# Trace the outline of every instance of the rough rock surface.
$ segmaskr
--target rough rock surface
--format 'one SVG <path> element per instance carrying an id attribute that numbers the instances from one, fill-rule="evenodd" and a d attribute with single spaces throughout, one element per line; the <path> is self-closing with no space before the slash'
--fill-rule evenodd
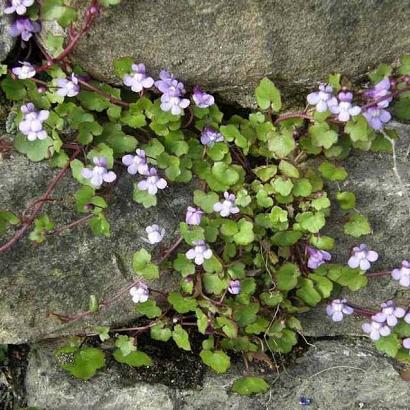
<path id="1" fill-rule="evenodd" d="M 48 311 L 71 315 L 88 309 L 89 294 L 99 297 L 112 295 L 131 282 L 133 273 L 131 268 L 132 254 L 142 246 L 151 247 L 142 241 L 146 226 L 155 223 L 165 228 L 167 234 L 163 247 L 157 247 L 153 255 L 158 255 L 160 250 L 172 243 L 175 231 L 191 198 L 189 189 L 181 187 L 171 187 L 159 197 L 159 206 L 147 210 L 132 201 L 132 178 L 125 177 L 120 180 L 113 193 L 113 202 L 107 215 L 112 231 L 111 237 L 94 237 L 87 226 L 81 226 L 66 234 L 52 236 L 43 244 L 37 247 L 27 237 L 22 240 L 10 251 L 0 256 L 0 343 L 13 344 L 49 337 L 60 332 L 67 334 L 85 327 L 80 323 L 76 326 L 61 326 L 56 318 L 47 317 Z M 16 154 L 11 158 L 0 161 L 0 209 L 7 209 L 19 213 L 46 190 L 47 185 L 57 171 L 51 169 L 47 163 L 33 163 L 21 155 Z M 57 202 L 44 207 L 46 213 L 61 226 L 79 218 L 75 211 L 74 194 L 80 186 L 70 176 L 66 176 L 53 195 Z M 115 323 L 127 321 L 132 317 L 132 303 L 126 298 L 127 302 L 111 305 L 95 318 L 95 322 Z M 177 278 L 163 275 L 154 286 L 159 289 L 172 288 Z M 11 233 L 0 238 L 2 243 Z"/>
<path id="2" fill-rule="evenodd" d="M 9 35 L 8 30 L 11 23 L 11 17 L 3 14 L 5 7 L 6 2 L 2 1 L 0 4 L 0 62 L 6 59 L 6 58 L 13 47 L 15 43 L 15 39 Z"/>
<path id="3" fill-rule="evenodd" d="M 399 377 L 390 360 L 374 351 L 369 342 L 359 339 L 353 340 L 341 338 L 337 340 L 324 340 L 315 342 L 303 356 L 298 359 L 276 378 L 276 374 L 267 376 L 273 385 L 271 392 L 254 397 L 242 397 L 229 391 L 234 379 L 241 375 L 242 367 L 234 366 L 227 374 L 219 375 L 206 371 L 200 386 L 196 388 L 184 389 L 178 388 L 178 384 L 170 387 L 159 383 L 133 382 L 123 377 L 118 368 L 107 368 L 88 382 L 74 380 L 58 367 L 53 357 L 53 345 L 41 344 L 32 348 L 30 355 L 26 380 L 28 406 L 35 406 L 44 409 L 74 410 L 80 408 L 87 410 L 97 409 L 106 410 L 122 409 L 139 410 L 194 410 L 216 409 L 259 410 L 273 408 L 288 410 L 298 409 L 301 395 L 312 399 L 311 410 L 327 410 L 331 408 L 336 410 L 361 408 L 370 409 L 390 409 L 401 410 L 408 409 L 408 397 L 410 393 L 410 385 Z M 134 374 L 144 370 L 135 369 Z"/>
<path id="4" fill-rule="evenodd" d="M 282 0 L 197 0 L 179 1 L 123 0 L 119 6 L 110 8 L 98 21 L 88 36 L 81 42 L 75 52 L 75 61 L 79 63 L 91 74 L 103 80 L 118 81 L 113 74 L 112 59 L 129 55 L 146 64 L 149 71 L 157 75 L 160 69 L 165 67 L 171 70 L 182 80 L 190 84 L 199 83 L 216 93 L 229 102 L 238 102 L 244 106 L 254 105 L 253 92 L 256 83 L 264 76 L 269 76 L 288 94 L 294 96 L 304 94 L 304 89 L 327 77 L 330 72 L 341 72 L 356 79 L 380 62 L 390 62 L 408 50 L 410 45 L 410 10 L 406 1 L 383 0 L 310 0 L 306 1 Z M 85 6 L 84 0 L 70 0 L 76 6 Z"/>

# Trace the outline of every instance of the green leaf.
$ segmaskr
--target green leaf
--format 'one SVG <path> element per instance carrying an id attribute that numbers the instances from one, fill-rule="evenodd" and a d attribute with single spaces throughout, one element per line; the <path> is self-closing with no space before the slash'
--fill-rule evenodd
<path id="1" fill-rule="evenodd" d="M 132 352 L 136 350 L 136 347 L 134 343 L 134 338 L 125 335 L 121 335 L 117 337 L 115 344 L 115 345 L 121 352 L 124 356 L 128 355 Z"/>
<path id="2" fill-rule="evenodd" d="M 340 83 L 341 79 L 341 74 L 339 73 L 335 73 L 329 75 L 327 83 L 330 85 L 335 93 L 339 91 L 341 87 Z"/>
<path id="3" fill-rule="evenodd" d="M 228 286 L 228 280 L 226 279 L 222 279 L 216 274 L 211 274 L 207 273 L 202 275 L 202 277 L 203 285 L 207 294 L 211 294 L 220 295 Z"/>
<path id="4" fill-rule="evenodd" d="M 297 283 L 297 279 L 300 275 L 300 272 L 298 266 L 292 263 L 285 263 L 279 268 L 275 274 L 275 281 L 278 289 L 283 290 L 290 290 L 296 287 Z"/>
<path id="5" fill-rule="evenodd" d="M 99 0 L 100 4 L 105 7 L 107 7 L 120 4 L 121 0 Z"/>
<path id="6" fill-rule="evenodd" d="M 405 338 L 410 337 L 410 324 L 405 322 L 403 319 L 399 321 L 399 322 L 394 328 L 394 333 L 398 334 L 401 337 Z"/>
<path id="7" fill-rule="evenodd" d="M 100 213 L 89 220 L 89 224 L 94 235 L 99 236 L 104 236 L 109 237 L 110 235 L 110 224 L 102 213 Z"/>
<path id="8" fill-rule="evenodd" d="M 129 57 L 122 57 L 124 58 L 120 58 L 113 61 L 114 69 L 117 76 L 122 79 L 125 75 L 131 73 L 131 67 L 134 62 L 133 58 Z"/>
<path id="9" fill-rule="evenodd" d="M 277 291 L 272 291 L 270 292 L 262 292 L 260 295 L 260 299 L 262 303 L 270 307 L 274 307 L 281 303 L 283 299 L 283 294 Z"/>
<path id="10" fill-rule="evenodd" d="M 181 325 L 177 324 L 179 325 L 174 326 L 174 329 L 172 333 L 172 337 L 175 342 L 179 348 L 180 348 L 187 351 L 191 351 L 191 348 L 189 340 L 188 333 L 183 329 Z"/>
<path id="11" fill-rule="evenodd" d="M 197 318 L 197 324 L 198 330 L 200 333 L 205 335 L 208 325 L 209 321 L 207 316 L 202 310 L 198 308 L 195 311 Z"/>
<path id="12" fill-rule="evenodd" d="M 6 95 L 6 99 L 11 100 L 17 101 L 22 100 L 26 97 L 27 94 L 24 81 L 22 80 L 13 80 L 11 77 L 7 76 L 7 77 L 3 79 L 1 83 L 1 87 L 4 92 Z"/>
<path id="13" fill-rule="evenodd" d="M 330 129 L 328 123 L 324 122 L 317 122 L 309 127 L 309 135 L 311 136 L 311 140 L 313 145 L 318 147 L 322 147 L 326 149 L 330 148 L 334 144 L 338 141 L 338 135 L 335 131 Z"/>
<path id="14" fill-rule="evenodd" d="M 91 294 L 89 297 L 89 310 L 94 313 L 98 311 L 99 309 L 99 303 L 97 298 L 95 295 Z"/>
<path id="15" fill-rule="evenodd" d="M 259 106 L 263 111 L 271 107 L 274 112 L 280 111 L 281 107 L 281 98 L 279 90 L 275 86 L 273 82 L 267 78 L 263 78 L 260 82 L 255 91 L 256 99 Z"/>
<path id="16" fill-rule="evenodd" d="M 372 231 L 369 223 L 366 217 L 360 214 L 355 213 L 351 216 L 348 221 L 344 226 L 344 233 L 352 236 L 356 238 L 366 235 L 370 234 Z"/>
<path id="17" fill-rule="evenodd" d="M 30 233 L 29 238 L 29 239 L 38 243 L 41 243 L 45 241 L 46 234 L 52 231 L 55 225 L 55 223 L 51 221 L 50 220 L 48 216 L 49 215 L 42 215 L 34 220 L 34 230 Z"/>
<path id="18" fill-rule="evenodd" d="M 278 167 L 281 172 L 282 175 L 293 178 L 299 178 L 299 171 L 295 166 L 288 162 L 284 160 L 281 160 Z"/>
<path id="19" fill-rule="evenodd" d="M 151 254 L 143 248 L 133 254 L 133 260 L 132 264 L 134 272 L 143 277 L 147 280 L 151 280 L 159 278 L 159 270 L 158 266 L 150 262 L 151 260 Z"/>
<path id="20" fill-rule="evenodd" d="M 275 245 L 280 246 L 289 246 L 293 245 L 298 242 L 298 240 L 302 237 L 302 233 L 299 231 L 282 231 L 284 232 L 279 232 L 275 233 L 272 237 L 272 241 Z"/>
<path id="21" fill-rule="evenodd" d="M 53 140 L 49 137 L 43 140 L 28 141 L 27 137 L 19 133 L 16 137 L 14 141 L 14 146 L 17 151 L 26 155 L 31 161 L 36 162 L 42 161 L 44 159 L 51 158 L 54 152 L 53 145 Z"/>
<path id="22" fill-rule="evenodd" d="M 137 367 L 150 366 L 153 364 L 151 357 L 145 353 L 141 351 L 135 351 L 128 353 L 130 354 L 124 355 L 120 349 L 114 350 L 113 357 L 117 362 L 126 364 L 133 367 Z"/>
<path id="23" fill-rule="evenodd" d="M 336 198 L 339 203 L 340 208 L 344 210 L 347 210 L 352 209 L 356 207 L 356 197 L 354 193 L 350 192 L 338 192 L 336 196 Z"/>
<path id="24" fill-rule="evenodd" d="M 164 327 L 164 323 L 158 323 L 150 328 L 150 335 L 153 340 L 156 340 L 166 342 L 171 338 L 172 334 L 171 329 Z"/>
<path id="25" fill-rule="evenodd" d="M 195 311 L 197 306 L 197 300 L 191 297 L 185 297 L 183 296 L 179 293 L 175 292 L 171 292 L 168 296 L 167 300 L 171 304 L 175 311 L 182 314 L 187 313 L 191 311 Z"/>
<path id="26" fill-rule="evenodd" d="M 346 170 L 342 167 L 338 167 L 334 165 L 329 162 L 325 161 L 319 167 L 319 172 L 320 170 L 322 176 L 327 179 L 331 181 L 342 181 L 346 179 L 347 178 L 347 174 Z"/>
<path id="27" fill-rule="evenodd" d="M 16 225 L 20 223 L 20 219 L 10 211 L 0 210 L 0 235 L 5 233 L 7 224 Z"/>
<path id="28" fill-rule="evenodd" d="M 174 269 L 179 272 L 181 276 L 186 277 L 195 273 L 195 266 L 191 261 L 187 259 L 185 254 L 178 253 L 177 258 L 174 260 L 173 265 Z"/>
<path id="29" fill-rule="evenodd" d="M 197 190 L 195 190 L 194 193 L 194 204 L 198 206 L 207 213 L 213 213 L 213 206 L 217 201 L 218 203 L 219 199 L 218 195 L 214 192 L 205 193 L 205 192 Z"/>
<path id="30" fill-rule="evenodd" d="M 328 236 L 323 235 L 317 236 L 312 235 L 310 238 L 310 243 L 317 248 L 320 249 L 328 251 L 333 249 L 335 241 L 334 239 Z"/>
<path id="31" fill-rule="evenodd" d="M 211 170 L 213 176 L 220 182 L 229 186 L 233 186 L 237 183 L 239 179 L 239 175 L 236 170 L 226 164 L 227 163 L 221 162 L 215 162 Z"/>
<path id="32" fill-rule="evenodd" d="M 310 179 L 304 178 L 294 181 L 294 185 L 291 194 L 297 197 L 305 197 L 309 196 L 312 192 L 312 185 L 309 180 Z"/>
<path id="33" fill-rule="evenodd" d="M 271 184 L 273 188 L 275 193 L 277 193 L 283 196 L 286 196 L 290 194 L 293 188 L 293 184 L 291 180 L 281 177 L 276 177 Z"/>
<path id="34" fill-rule="evenodd" d="M 157 317 L 161 315 L 161 309 L 156 305 L 156 301 L 154 300 L 149 300 L 147 301 L 142 303 L 138 303 L 136 306 L 136 312 L 147 317 L 147 318 L 152 319 Z"/>
<path id="35" fill-rule="evenodd" d="M 95 92 L 91 91 L 81 91 L 77 97 L 80 101 L 84 108 L 93 111 L 101 112 L 106 109 L 109 108 L 110 104 L 108 100 L 99 94 Z"/>
<path id="36" fill-rule="evenodd" d="M 138 203 L 142 204 L 145 208 L 149 208 L 157 205 L 157 199 L 156 195 L 152 195 L 147 192 L 149 191 L 143 190 L 139 190 L 139 189 L 136 183 L 134 184 L 133 195 L 133 200 Z"/>
<path id="37" fill-rule="evenodd" d="M 236 338 L 238 335 L 238 328 L 237 324 L 233 321 L 223 316 L 219 316 L 221 317 L 216 318 L 215 325 L 216 328 L 222 328 L 223 331 L 227 337 L 232 338 Z"/>
<path id="38" fill-rule="evenodd" d="M 363 115 L 353 117 L 350 121 L 347 122 L 344 131 L 351 136 L 350 137 L 353 142 L 360 141 L 369 141 L 369 129 L 367 121 Z"/>
<path id="39" fill-rule="evenodd" d="M 97 326 L 95 329 L 101 341 L 103 342 L 110 339 L 110 335 L 109 334 L 110 328 L 106 326 Z"/>
<path id="40" fill-rule="evenodd" d="M 401 75 L 410 75 L 410 55 L 404 55 L 400 57 L 400 62 L 399 71 Z"/>
<path id="41" fill-rule="evenodd" d="M 181 235 L 187 244 L 191 245 L 196 241 L 203 240 L 205 239 L 204 234 L 204 229 L 199 226 L 190 226 L 183 222 L 181 222 L 179 226 L 179 228 Z"/>
<path id="42" fill-rule="evenodd" d="M 269 136 L 268 143 L 268 147 L 270 151 L 274 154 L 276 158 L 285 158 L 295 149 L 296 145 L 292 132 L 293 131 L 287 130 L 283 130 L 282 133 L 274 133 Z"/>
<path id="43" fill-rule="evenodd" d="M 270 387 L 268 383 L 262 378 L 250 376 L 246 376 L 235 380 L 232 387 L 232 391 L 247 396 L 255 394 L 264 393 L 268 391 Z"/>
<path id="44" fill-rule="evenodd" d="M 331 273 L 328 277 L 343 286 L 347 286 L 351 291 L 356 291 L 366 286 L 368 282 L 368 278 L 363 273 L 360 269 L 354 269 L 345 266 L 340 269 L 337 277 L 334 280 Z"/>
<path id="45" fill-rule="evenodd" d="M 321 300 L 322 299 L 320 294 L 319 293 L 315 288 L 312 281 L 310 279 L 300 278 L 299 283 L 299 287 L 297 291 L 296 290 L 296 295 L 305 301 L 308 305 L 312 306 L 316 306 Z"/>
<path id="46" fill-rule="evenodd" d="M 259 310 L 259 303 L 250 303 L 247 305 L 241 305 L 239 304 L 235 306 L 234 310 L 233 317 L 240 327 L 244 327 L 256 321 L 257 316 L 256 316 Z"/>
<path id="47" fill-rule="evenodd" d="M 295 332 L 286 328 L 281 332 L 281 336 L 276 336 L 268 338 L 268 344 L 271 350 L 275 352 L 282 353 L 289 353 L 292 349 L 297 343 L 297 338 Z"/>
<path id="48" fill-rule="evenodd" d="M 200 352 L 200 356 L 203 362 L 208 366 L 212 368 L 215 372 L 220 373 L 225 373 L 230 366 L 230 358 L 225 352 L 221 351 L 215 351 L 213 352 L 209 350 L 203 350 Z"/>
<path id="49" fill-rule="evenodd" d="M 312 233 L 318 233 L 322 227 L 324 227 L 326 222 L 324 215 L 321 211 L 314 213 L 309 211 L 297 214 L 296 219 L 302 229 Z"/>
<path id="50" fill-rule="evenodd" d="M 254 169 L 253 170 L 253 171 L 258 178 L 263 182 L 265 182 L 271 179 L 277 172 L 277 166 L 275 165 L 268 165 L 264 166 L 261 166 Z"/>
<path id="51" fill-rule="evenodd" d="M 369 73 L 369 77 L 371 81 L 375 84 L 379 82 L 390 75 L 392 71 L 392 67 L 388 64 L 382 63 L 383 64 L 379 64 L 377 68 Z"/>
<path id="52" fill-rule="evenodd" d="M 233 237 L 233 239 L 237 245 L 247 245 L 253 242 L 255 237 L 254 235 L 253 228 L 253 223 L 249 221 L 244 218 L 243 218 L 238 221 L 238 231 Z"/>
<path id="53" fill-rule="evenodd" d="M 401 346 L 401 344 L 397 334 L 393 333 L 391 335 L 385 336 L 380 337 L 380 339 L 374 342 L 376 348 L 380 351 L 392 357 L 396 356 Z"/>

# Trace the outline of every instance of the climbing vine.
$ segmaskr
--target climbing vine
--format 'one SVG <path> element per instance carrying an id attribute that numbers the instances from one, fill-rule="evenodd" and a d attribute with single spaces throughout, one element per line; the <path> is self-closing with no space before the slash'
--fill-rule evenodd
<path id="1" fill-rule="evenodd" d="M 105 354 L 111 354 L 116 361 L 133 367 L 150 366 L 153 360 L 138 347 L 138 336 L 147 332 L 153 339 L 166 342 L 171 339 L 183 350 L 191 350 L 190 334 L 194 331 L 201 335 L 202 345 L 199 355 L 204 363 L 219 374 L 229 370 L 232 352 L 242 355 L 248 374 L 233 384 L 233 391 L 243 394 L 263 393 L 270 387 L 263 378 L 250 373 L 248 362 L 263 361 L 273 368 L 276 355 L 291 352 L 303 330 L 298 315 L 339 294 L 343 287 L 355 291 L 365 287 L 371 278 L 389 274 L 404 287 L 410 288 L 410 262 L 405 260 L 390 272 L 368 272 L 379 255 L 362 243 L 355 244 L 345 264 L 331 263 L 335 239 L 322 233 L 334 205 L 345 213 L 344 233 L 356 241 L 372 232 L 369 222 L 356 208 L 355 193 L 340 190 L 338 183 L 349 178 L 343 162 L 354 149 L 394 153 L 396 131 L 387 127 L 393 115 L 402 120 L 410 120 L 410 56 L 403 56 L 395 67 L 383 64 L 370 74 L 370 82 L 364 90 L 355 90 L 347 78 L 334 73 L 307 96 L 307 107 L 303 111 L 282 113 L 282 96 L 271 80 L 263 78 L 254 92 L 258 109 L 245 116 L 236 115 L 226 118 L 213 97 L 196 84 L 189 93 L 186 86 L 166 69 L 155 78 L 143 64 L 125 56 L 112 63 L 123 88 L 97 82 L 69 59 L 70 53 L 106 7 L 117 4 L 120 0 L 92 0 L 79 21 L 77 10 L 65 5 L 64 0 L 12 0 L 4 12 L 16 16 L 9 33 L 26 43 L 34 41 L 43 55 L 41 63 L 22 61 L 13 67 L 1 66 L 1 87 L 7 99 L 15 103 L 13 147 L 33 161 L 45 161 L 58 170 L 44 194 L 19 216 L 8 210 L 0 210 L 0 234 L 10 236 L 0 247 L 0 252 L 8 252 L 26 233 L 31 241 L 41 244 L 51 235 L 58 235 L 86 224 L 94 235 L 110 237 L 110 221 L 105 217 L 114 186 L 125 172 L 133 176 L 133 198 L 136 208 L 156 206 L 163 190 L 170 190 L 174 184 L 191 184 L 194 188 L 192 202 L 179 226 L 179 235 L 167 250 L 161 253 L 157 245 L 170 234 L 154 221 L 147 221 L 145 245 L 134 254 L 132 262 L 135 278 L 128 286 L 100 301 L 91 294 L 89 310 L 73 316 L 54 313 L 62 322 L 73 323 L 127 297 L 134 303 L 138 326 L 116 329 L 100 326 L 92 333 L 76 338 L 56 352 L 57 362 L 74 376 L 87 380 L 105 365 Z M 354 313 L 369 319 L 362 327 L 380 350 L 401 361 L 410 361 L 410 315 L 408 306 L 399 307 L 392 301 L 384 301 L 379 312 L 353 305 L 345 299 L 334 299 L 327 306 L 328 317 L 337 322 Z M 78 183 L 74 198 L 79 218 L 63 227 L 42 211 L 63 176 L 69 172 Z M 68 39 L 50 34 L 39 43 L 40 20 L 55 20 L 67 31 Z M 163 293 L 153 288 L 152 281 L 173 272 L 180 275 L 180 287 Z M 112 345 L 108 352 L 87 342 L 92 335 Z M 0 140 L 0 150 L 4 152 L 12 147 Z"/>

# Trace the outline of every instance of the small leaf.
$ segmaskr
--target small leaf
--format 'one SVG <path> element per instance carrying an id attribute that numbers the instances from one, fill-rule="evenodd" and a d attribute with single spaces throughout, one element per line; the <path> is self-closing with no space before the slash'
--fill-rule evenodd
<path id="1" fill-rule="evenodd" d="M 242 395 L 251 395 L 255 394 L 264 393 L 268 391 L 270 387 L 268 383 L 262 378 L 249 376 L 245 376 L 235 380 L 232 387 L 232 391 L 233 391 Z"/>
<path id="2" fill-rule="evenodd" d="M 267 78 L 263 78 L 260 82 L 255 91 L 256 99 L 259 106 L 263 111 L 271 107 L 273 111 L 278 112 L 281 108 L 281 98 L 279 90 L 275 86 L 273 82 Z"/>
<path id="3" fill-rule="evenodd" d="M 342 167 L 338 167 L 334 165 L 329 162 L 325 161 L 319 166 L 319 170 L 324 178 L 325 178 L 331 181 L 342 181 L 346 179 L 347 178 L 347 174 L 346 170 Z"/>
<path id="4" fill-rule="evenodd" d="M 156 301 L 154 300 L 149 300 L 147 301 L 142 303 L 138 303 L 136 306 L 136 312 L 147 317 L 147 318 L 152 319 L 161 315 L 161 309 L 156 305 Z"/>
<path id="5" fill-rule="evenodd" d="M 174 329 L 172 333 L 172 337 L 175 342 L 179 348 L 180 348 L 187 351 L 191 351 L 191 348 L 189 340 L 188 333 L 183 329 L 181 325 L 177 324 L 179 325 L 174 326 Z"/>
<path id="6" fill-rule="evenodd" d="M 380 339 L 374 342 L 376 348 L 380 351 L 384 353 L 385 353 L 391 357 L 395 357 L 397 354 L 401 346 L 401 344 L 397 334 L 393 333 L 391 335 L 385 336 L 380 337 Z"/>
<path id="7" fill-rule="evenodd" d="M 123 356 L 127 356 L 128 355 L 132 352 L 136 350 L 136 346 L 134 344 L 134 338 L 128 336 L 122 335 L 121 335 L 117 337 L 115 344 L 115 345 L 121 352 Z"/>
<path id="8" fill-rule="evenodd" d="M 200 356 L 203 362 L 208 366 L 212 368 L 215 372 L 220 373 L 225 373 L 230 366 L 230 358 L 225 352 L 221 351 L 215 351 L 213 352 L 209 350 L 203 350 L 200 352 Z"/>
<path id="9" fill-rule="evenodd" d="M 354 193 L 350 192 L 338 192 L 336 196 L 338 202 L 341 209 L 346 210 L 352 209 L 356 207 L 356 197 Z"/>
<path id="10" fill-rule="evenodd" d="M 141 351 L 135 351 L 131 352 L 127 355 L 124 355 L 120 349 L 114 350 L 113 357 L 117 362 L 126 364 L 133 367 L 137 367 L 150 366 L 153 364 L 152 359 L 145 353 Z"/>
<path id="11" fill-rule="evenodd" d="M 191 311 L 195 311 L 197 306 L 197 302 L 194 298 L 190 297 L 185 297 L 183 296 L 179 293 L 175 292 L 171 292 L 168 297 L 167 299 L 168 301 L 173 307 L 177 312 L 182 314 L 187 313 Z"/>
<path id="12" fill-rule="evenodd" d="M 344 233 L 352 236 L 356 238 L 366 235 L 370 234 L 372 230 L 368 221 L 366 217 L 360 214 L 355 214 L 350 217 L 348 222 L 344 226 Z"/>
<path id="13" fill-rule="evenodd" d="M 300 272 L 298 266 L 292 263 L 284 263 L 278 270 L 275 274 L 276 284 L 279 290 L 290 290 L 296 287 L 297 283 L 297 279 L 300 275 Z"/>

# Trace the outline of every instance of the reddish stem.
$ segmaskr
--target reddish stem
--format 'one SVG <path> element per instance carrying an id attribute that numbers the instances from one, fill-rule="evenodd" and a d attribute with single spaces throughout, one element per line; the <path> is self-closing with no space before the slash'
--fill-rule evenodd
<path id="1" fill-rule="evenodd" d="M 290 113 L 283 114 L 278 116 L 274 122 L 274 125 L 276 125 L 280 122 L 286 120 L 296 118 L 306 119 L 312 122 L 313 118 L 311 115 L 307 114 L 304 112 L 292 112 Z"/>
<path id="2" fill-rule="evenodd" d="M 394 97 L 404 92 L 410 91 L 410 86 L 399 90 L 396 90 L 396 91 L 392 93 L 381 97 L 361 107 L 363 113 L 366 109 L 378 104 L 379 103 L 386 100 Z"/>
<path id="3" fill-rule="evenodd" d="M 89 214 L 87 215 L 60 228 L 49 233 L 51 234 L 55 234 L 57 235 L 65 231 L 66 230 L 70 229 L 83 223 L 90 219 L 95 215 L 93 214 Z"/>
<path id="4" fill-rule="evenodd" d="M 172 253 L 175 249 L 179 246 L 183 239 L 181 235 L 176 241 L 165 253 L 158 263 L 158 265 L 162 264 Z"/>
<path id="5" fill-rule="evenodd" d="M 379 272 L 367 272 L 365 275 L 368 277 L 373 277 L 386 276 L 391 274 L 391 271 L 383 271 Z"/>
<path id="6" fill-rule="evenodd" d="M 82 87 L 86 88 L 99 94 L 107 99 L 112 103 L 123 107 L 129 107 L 129 103 L 126 102 L 116 98 L 109 94 L 81 79 L 78 79 L 78 80 Z"/>

